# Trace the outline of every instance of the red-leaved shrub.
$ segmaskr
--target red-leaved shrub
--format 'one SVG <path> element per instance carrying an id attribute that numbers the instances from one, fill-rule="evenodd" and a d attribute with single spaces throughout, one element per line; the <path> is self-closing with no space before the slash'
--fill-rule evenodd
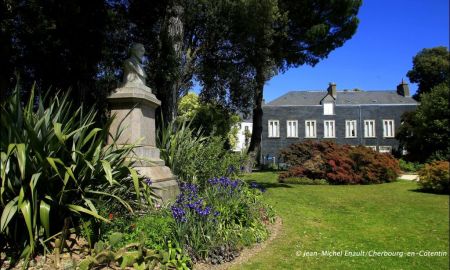
<path id="1" fill-rule="evenodd" d="M 425 165 L 419 172 L 419 184 L 422 189 L 429 191 L 441 193 L 445 193 L 449 194 L 450 192 L 449 165 L 450 166 L 448 161 L 435 161 Z"/>
<path id="2" fill-rule="evenodd" d="M 283 160 L 290 166 L 287 172 L 280 174 L 279 180 L 290 177 L 306 177 L 312 179 L 325 179 L 332 184 L 365 184 L 389 182 L 395 181 L 400 171 L 398 161 L 389 154 L 379 153 L 369 148 L 363 146 L 353 147 L 346 145 L 339 145 L 330 141 L 307 141 L 293 144 L 287 148 L 282 150 L 280 154 Z"/>

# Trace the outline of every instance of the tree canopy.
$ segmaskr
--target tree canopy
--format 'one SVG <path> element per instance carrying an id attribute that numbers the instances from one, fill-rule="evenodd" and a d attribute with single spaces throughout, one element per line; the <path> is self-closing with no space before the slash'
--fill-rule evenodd
<path id="1" fill-rule="evenodd" d="M 6 70 L 0 74 L 0 88 L 4 94 L 14 83 L 14 74 L 20 74 L 22 84 L 30 86 L 35 80 L 43 93 L 55 94 L 58 89 L 73 88 L 72 94 L 76 102 L 96 103 L 99 109 L 106 109 L 105 96 L 116 87 L 121 75 L 121 61 L 126 58 L 129 45 L 133 42 L 142 42 L 148 51 L 147 62 L 148 83 L 161 101 L 164 120 L 169 121 L 177 115 L 178 101 L 192 86 L 193 81 L 197 80 L 202 88 L 200 100 L 217 104 L 231 111 L 252 112 L 254 125 L 249 151 L 254 153 L 259 147 L 262 129 L 262 103 L 264 84 L 278 72 L 303 65 L 314 65 L 353 36 L 358 24 L 357 14 L 361 4 L 360 0 L 327 1 L 323 0 L 232 0 L 222 1 L 200 0 L 167 0 L 159 1 L 137 0 L 47 1 L 5 0 L 0 5 L 0 37 L 7 42 L 0 42 L 1 67 Z"/>
<path id="2" fill-rule="evenodd" d="M 407 113 L 402 116 L 402 124 L 396 137 L 407 151 L 409 156 L 412 160 L 423 161 L 438 159 L 439 160 L 448 160 L 450 151 L 449 145 L 450 125 L 449 121 L 450 117 L 450 109 L 449 107 L 450 93 L 448 82 L 444 82 L 432 88 L 430 92 L 421 94 L 421 102 L 416 111 Z"/>
<path id="3" fill-rule="evenodd" d="M 414 97 L 419 100 L 422 94 L 430 92 L 432 88 L 446 81 L 450 81 L 450 53 L 446 47 L 440 46 L 441 47 L 428 48 L 421 50 L 413 59 L 413 68 L 406 74 L 412 83 L 418 83 L 418 89 Z"/>
<path id="4" fill-rule="evenodd" d="M 264 84 L 279 71 L 283 72 L 291 67 L 297 67 L 305 64 L 315 65 L 322 59 L 326 58 L 330 52 L 352 37 L 356 30 L 358 23 L 357 14 L 361 4 L 360 0 L 330 1 L 320 1 L 304 0 L 300 1 L 286 0 L 265 0 L 261 1 L 253 0 L 231 2 L 228 6 L 223 7 L 231 17 L 227 28 L 222 31 L 221 36 L 205 55 L 201 62 L 202 72 L 199 76 L 203 85 L 202 96 L 208 98 L 216 98 L 229 101 L 250 101 L 253 117 L 253 129 L 249 152 L 255 156 L 260 145 L 262 129 L 262 106 Z M 238 73 L 229 72 L 230 65 L 234 66 Z M 236 86 L 235 82 L 243 82 Z"/>

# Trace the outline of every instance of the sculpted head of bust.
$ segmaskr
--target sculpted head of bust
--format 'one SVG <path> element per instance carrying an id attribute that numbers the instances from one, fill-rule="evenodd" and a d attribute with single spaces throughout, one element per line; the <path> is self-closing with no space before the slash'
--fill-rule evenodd
<path id="1" fill-rule="evenodd" d="M 142 87 L 146 88 L 145 83 L 146 75 L 142 66 L 142 59 L 145 53 L 145 47 L 140 43 L 133 43 L 130 49 L 130 57 L 124 61 L 123 65 L 124 69 L 123 86 L 138 87 Z"/>
<path id="2" fill-rule="evenodd" d="M 141 61 L 142 61 L 142 57 L 143 57 L 145 53 L 145 49 L 143 45 L 140 43 L 133 43 L 130 50 L 130 56 L 133 57 L 133 56 L 137 58 Z"/>

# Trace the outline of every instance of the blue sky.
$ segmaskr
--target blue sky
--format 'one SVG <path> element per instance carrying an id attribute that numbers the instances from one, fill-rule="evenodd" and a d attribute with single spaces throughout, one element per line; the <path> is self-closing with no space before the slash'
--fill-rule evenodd
<path id="1" fill-rule="evenodd" d="M 279 74 L 266 83 L 264 91 L 264 97 L 267 102 L 272 100 L 289 91 L 296 90 L 325 90 L 330 82 L 336 82 L 338 90 L 358 88 L 364 90 L 394 90 L 403 77 L 408 82 L 406 74 L 412 67 L 412 59 L 421 49 L 439 46 L 449 47 L 449 0 L 364 0 L 358 16 L 360 21 L 356 34 L 341 47 L 334 50 L 329 56 L 314 67 L 304 66 L 297 68 L 292 68 L 283 74 Z M 413 94 L 418 87 L 414 84 L 409 84 Z"/>

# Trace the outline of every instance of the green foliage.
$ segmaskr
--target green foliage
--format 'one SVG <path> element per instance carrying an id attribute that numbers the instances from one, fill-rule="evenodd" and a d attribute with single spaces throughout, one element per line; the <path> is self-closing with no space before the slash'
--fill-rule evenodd
<path id="1" fill-rule="evenodd" d="M 25 0 L 3 1 L 1 7 L 2 48 L 0 55 L 4 69 L 0 75 L 0 93 L 2 97 L 13 89 L 15 81 L 11 79 L 16 73 L 20 74 L 21 82 L 25 87 L 27 92 L 32 83 L 38 80 L 40 87 L 40 92 L 53 96 L 57 94 L 59 89 L 75 88 L 70 94 L 72 100 L 77 106 L 82 103 L 95 105 L 102 110 L 106 105 L 105 99 L 109 90 L 115 87 L 117 78 L 114 73 L 121 64 L 125 50 L 122 45 L 129 43 L 123 39 L 129 38 L 129 33 L 125 32 L 118 34 L 122 29 L 121 8 L 117 5 L 109 5 L 105 0 L 95 0 L 84 3 L 78 2 L 62 5 L 55 4 L 42 0 L 38 0 L 31 3 Z M 15 38 L 21 41 L 16 43 Z"/>
<path id="2" fill-rule="evenodd" d="M 261 199 L 261 191 L 248 185 L 240 180 L 232 180 L 225 177 L 209 179 L 202 191 L 194 184 L 181 184 L 181 192 L 172 208 L 172 213 L 176 222 L 175 229 L 178 240 L 194 260 L 206 260 L 214 264 L 231 260 L 237 256 L 237 252 L 241 247 L 265 240 L 268 236 L 266 225 L 274 220 L 274 214 L 270 207 L 263 203 Z"/>
<path id="3" fill-rule="evenodd" d="M 101 232 L 109 238 L 117 232 L 122 232 L 123 234 L 121 245 L 125 245 L 131 243 L 142 242 L 146 248 L 161 250 L 167 247 L 168 240 L 174 242 L 174 221 L 169 212 L 165 209 L 160 209 L 160 210 L 148 212 L 146 214 L 133 217 L 114 217 L 111 224 L 104 224 L 101 228 Z M 112 246 L 114 246 L 111 241 L 110 242 Z"/>
<path id="4" fill-rule="evenodd" d="M 115 249 L 111 242 L 106 242 L 100 241 L 96 243 L 91 255 L 82 260 L 79 265 L 80 270 L 96 269 L 100 267 L 104 267 L 110 265 L 114 265 L 123 269 L 127 267 L 133 267 L 133 269 L 173 269 L 188 270 L 191 263 L 190 258 L 178 247 L 172 245 L 170 240 L 167 245 L 167 249 L 152 250 L 144 246 L 143 243 L 132 243 L 118 249 Z M 121 242 L 120 236 L 117 232 L 114 242 L 119 243 Z"/>
<path id="5" fill-rule="evenodd" d="M 439 193 L 443 193 L 450 194 L 450 180 L 449 169 L 450 163 L 447 161 L 435 161 L 429 164 L 425 164 L 423 168 L 419 172 L 419 181 L 418 183 L 421 188 L 425 190 Z"/>
<path id="6" fill-rule="evenodd" d="M 160 150 L 161 159 L 164 160 L 166 165 L 171 168 L 174 174 L 178 176 L 181 181 L 196 181 L 198 170 L 195 163 L 198 154 L 202 152 L 204 146 L 204 142 L 207 138 L 200 136 L 200 131 L 195 132 L 195 131 L 189 128 L 189 124 L 184 121 L 180 124 L 178 124 L 174 121 L 170 121 L 167 125 L 161 124 L 161 128 L 157 130 L 156 135 L 157 136 L 156 140 L 157 146 Z"/>
<path id="7" fill-rule="evenodd" d="M 281 156 L 284 161 L 290 165 L 288 171 L 280 174 L 280 181 L 286 178 L 297 177 L 306 177 L 312 179 L 325 179 L 332 184 L 369 184 L 395 181 L 400 171 L 398 161 L 389 154 L 382 154 L 363 146 L 352 147 L 348 145 L 340 145 L 330 141 L 308 141 L 293 144 L 281 151 Z"/>
<path id="8" fill-rule="evenodd" d="M 37 245 L 41 245 L 45 239 L 66 227 L 65 221 L 69 219 L 74 226 L 86 219 L 95 219 L 100 221 L 109 222 L 106 218 L 100 215 L 97 207 L 99 201 L 111 201 L 132 213 L 132 200 L 122 197 L 116 188 L 126 188 L 128 193 L 134 194 L 133 199 L 139 204 L 140 185 L 132 186 L 133 181 L 139 181 L 136 173 L 126 158 L 135 147 L 134 145 L 119 147 L 114 143 L 105 145 L 112 118 L 101 128 L 96 128 L 94 120 L 96 115 L 92 109 L 87 111 L 82 107 L 74 110 L 67 94 L 61 97 L 56 96 L 48 100 L 49 107 L 45 108 L 43 100 L 34 96 L 32 91 L 28 103 L 24 105 L 20 102 L 18 89 L 7 102 L 1 104 L 1 132 L 0 141 L 1 163 L 0 211 L 2 212 L 0 233 L 14 249 L 24 251 L 25 257 L 33 254 Z M 131 173 L 133 180 L 126 178 Z M 112 136 L 114 142 L 118 134 Z"/>
<path id="9" fill-rule="evenodd" d="M 415 112 L 406 113 L 402 116 L 403 126 L 402 124 L 396 137 L 404 148 L 408 151 L 409 159 L 422 162 L 428 160 L 447 160 L 450 156 L 450 147 L 449 143 L 450 125 L 449 121 L 450 117 L 450 109 L 449 105 L 450 95 L 450 89 L 448 83 L 443 83 L 436 86 L 428 93 L 422 95 L 420 104 Z"/>
<path id="10" fill-rule="evenodd" d="M 198 110 L 201 105 L 200 106 L 199 96 L 193 92 L 189 92 L 183 97 L 179 100 L 178 107 L 178 116 L 181 122 L 182 121 L 187 120 L 187 121 L 193 119 L 197 113 Z"/>
<path id="11" fill-rule="evenodd" d="M 420 99 L 422 94 L 430 92 L 434 87 L 445 82 L 448 86 L 448 82 L 450 79 L 450 53 L 446 46 L 441 46 L 422 50 L 413 58 L 413 66 L 412 70 L 408 71 L 407 75 L 410 81 L 418 84 L 418 89 L 415 98 Z"/>
<path id="12" fill-rule="evenodd" d="M 189 256 L 183 252 L 183 250 L 178 246 L 177 245 L 173 246 L 171 242 L 172 241 L 168 241 L 167 246 L 168 246 L 166 250 L 159 250 L 159 255 L 160 253 L 162 257 L 161 264 L 161 268 L 164 269 L 173 269 L 173 268 L 181 270 L 188 270 L 191 264 L 191 260 Z"/>
<path id="13" fill-rule="evenodd" d="M 283 183 L 292 184 L 313 185 L 328 185 L 328 183 L 326 179 L 312 179 L 305 177 L 288 177 L 286 178 L 280 178 L 279 182 Z"/>
<path id="14" fill-rule="evenodd" d="M 422 164 L 418 162 L 411 162 L 404 159 L 399 159 L 399 165 L 401 170 L 405 172 L 416 172 L 423 168 L 423 164 Z"/>
<path id="15" fill-rule="evenodd" d="M 183 122 L 190 122 L 190 127 L 196 130 L 200 128 L 205 136 L 216 136 L 223 137 L 228 140 L 230 148 L 234 147 L 236 143 L 238 130 L 236 126 L 240 120 L 239 116 L 230 112 L 225 108 L 217 104 L 201 102 L 196 94 L 190 91 L 187 95 L 180 99 L 178 107 L 178 121 Z"/>
<path id="16" fill-rule="evenodd" d="M 190 127 L 191 123 L 183 121 L 179 124 L 176 120 L 164 125 L 163 123 L 161 129 L 157 130 L 157 145 L 161 152 L 161 157 L 179 178 L 182 181 L 202 184 L 206 179 L 221 175 L 236 175 L 239 171 L 240 166 L 246 157 L 224 149 L 224 140 L 219 137 L 207 137 L 203 136 L 200 129 L 196 131 Z"/>

